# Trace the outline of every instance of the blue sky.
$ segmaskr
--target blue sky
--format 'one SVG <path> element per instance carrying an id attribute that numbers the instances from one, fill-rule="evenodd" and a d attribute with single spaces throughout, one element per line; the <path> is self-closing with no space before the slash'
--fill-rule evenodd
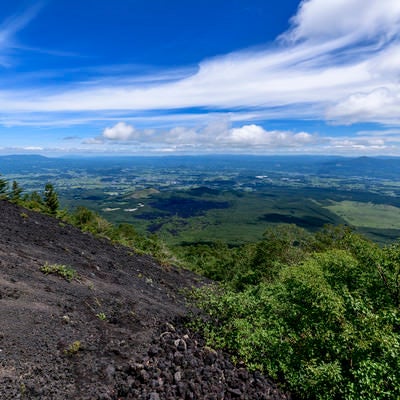
<path id="1" fill-rule="evenodd" d="M 78 154 L 201 154 L 208 153 L 292 154 L 400 155 L 400 2 L 396 0 L 282 0 L 278 2 L 259 0 L 47 0 L 40 1 L 17 0 L 0 2 L 0 153 L 37 153 L 51 155 Z"/>

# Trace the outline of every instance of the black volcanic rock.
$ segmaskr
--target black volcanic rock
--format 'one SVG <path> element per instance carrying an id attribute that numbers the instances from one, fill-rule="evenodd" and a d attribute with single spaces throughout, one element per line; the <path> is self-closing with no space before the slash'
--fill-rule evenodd
<path id="1" fill-rule="evenodd" d="M 264 377 L 234 366 L 224 354 L 207 348 L 200 338 L 185 330 L 180 322 L 188 312 L 181 289 L 199 284 L 201 279 L 188 271 L 160 266 L 151 257 L 134 255 L 130 249 L 112 245 L 109 241 L 97 239 L 55 219 L 23 209 L 4 201 L 0 201 L 0 398 L 5 400 L 18 399 L 113 399 L 283 399 L 288 398 Z M 45 265 L 59 264 L 74 269 L 78 275 L 69 281 L 56 274 L 44 274 L 40 269 Z"/>

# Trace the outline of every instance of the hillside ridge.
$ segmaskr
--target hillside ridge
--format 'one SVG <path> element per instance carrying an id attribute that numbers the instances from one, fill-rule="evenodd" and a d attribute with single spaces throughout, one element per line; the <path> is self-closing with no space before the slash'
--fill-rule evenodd
<path id="1" fill-rule="evenodd" d="M 200 284 L 202 279 L 187 270 L 161 266 L 150 257 L 133 254 L 129 248 L 112 245 L 108 240 L 96 238 L 56 219 L 24 209 L 5 201 L 0 201 L 0 305 L 1 315 L 0 336 L 0 399 L 201 399 L 205 398 L 224 399 L 286 399 L 268 379 L 235 366 L 223 354 L 204 347 L 202 340 L 189 332 L 179 321 L 187 317 L 188 310 L 182 290 Z M 63 269 L 74 272 L 71 276 L 63 275 Z"/>

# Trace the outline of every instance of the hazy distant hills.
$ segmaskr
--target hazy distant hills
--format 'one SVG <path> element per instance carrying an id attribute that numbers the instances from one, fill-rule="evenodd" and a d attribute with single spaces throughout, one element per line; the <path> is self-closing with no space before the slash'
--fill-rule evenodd
<path id="1" fill-rule="evenodd" d="M 11 173 L 20 172 L 26 168 L 32 169 L 38 167 L 42 168 L 51 164 L 53 159 L 38 155 L 8 155 L 6 156 L 0 156 L 0 173 L 5 174 Z"/>
<path id="2" fill-rule="evenodd" d="M 220 169 L 242 168 L 249 171 L 270 170 L 268 171 L 346 177 L 364 177 L 384 179 L 397 179 L 400 175 L 400 157 L 357 157 L 353 158 L 328 156 L 260 156 L 236 155 L 188 156 L 175 156 L 159 157 L 155 156 L 109 157 L 102 156 L 96 157 L 77 157 L 51 158 L 38 155 L 9 155 L 0 157 L 0 174 L 18 173 L 35 170 L 40 171 L 48 169 L 59 169 L 71 167 L 78 168 L 90 168 L 101 169 L 107 167 L 118 167 L 122 168 L 133 165 L 159 167 L 174 167 L 179 168 L 190 167 L 195 169 L 199 166 L 211 169 Z"/>
<path id="3" fill-rule="evenodd" d="M 400 176 L 400 158 L 383 158 L 361 157 L 356 158 L 344 158 L 323 163 L 319 167 L 317 171 L 319 175 L 329 175 L 349 177 L 355 176 L 362 177 L 366 177 L 386 179 L 398 179 Z"/>

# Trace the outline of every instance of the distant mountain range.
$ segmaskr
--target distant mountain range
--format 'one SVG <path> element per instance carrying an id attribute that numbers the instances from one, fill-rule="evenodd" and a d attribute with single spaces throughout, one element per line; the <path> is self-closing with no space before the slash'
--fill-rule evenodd
<path id="1" fill-rule="evenodd" d="M 189 156 L 175 156 L 159 157 L 155 156 L 109 157 L 102 156 L 96 157 L 74 157 L 52 158 L 39 155 L 9 155 L 0 157 L 0 174 L 21 173 L 34 170 L 42 171 L 47 169 L 82 168 L 102 168 L 125 167 L 135 165 L 158 167 L 195 168 L 201 167 L 211 169 L 241 169 L 251 171 L 267 170 L 271 171 L 341 177 L 360 177 L 386 179 L 398 179 L 400 175 L 400 157 L 361 157 L 315 156 L 265 156 L 231 155 Z"/>
<path id="2" fill-rule="evenodd" d="M 362 157 L 356 158 L 344 158 L 323 163 L 318 170 L 318 174 L 325 175 L 343 176 L 348 177 L 356 176 L 387 179 L 399 179 L 400 175 L 400 158 L 384 158 Z"/>

